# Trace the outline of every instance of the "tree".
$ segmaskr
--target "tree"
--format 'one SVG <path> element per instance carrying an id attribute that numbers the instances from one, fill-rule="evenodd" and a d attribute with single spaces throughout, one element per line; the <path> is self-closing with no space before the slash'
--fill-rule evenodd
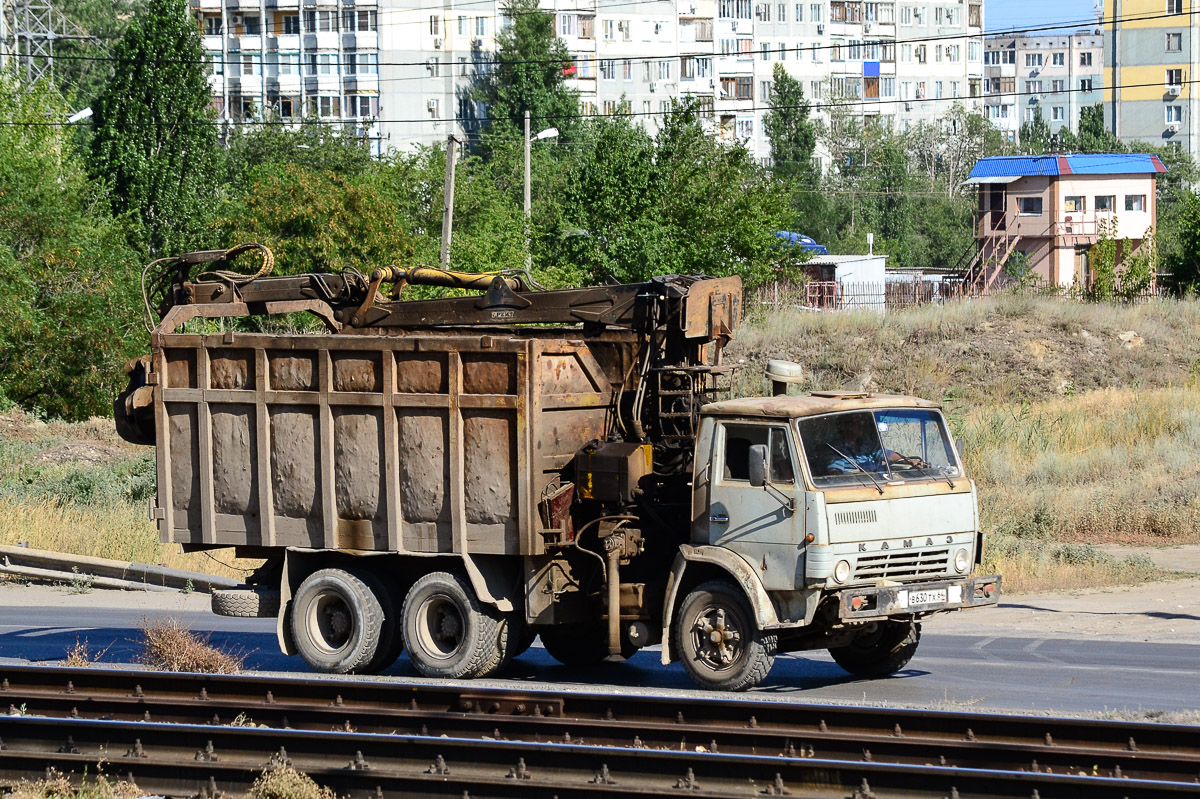
<path id="1" fill-rule="evenodd" d="M 763 118 L 764 130 L 770 141 L 771 157 L 777 175 L 810 184 L 820 177 L 818 171 L 813 164 L 813 157 L 817 142 L 817 125 L 810 117 L 810 104 L 806 101 L 801 83 L 787 73 L 783 65 L 777 62 L 774 67 L 769 103 L 770 109 Z"/>
<path id="2" fill-rule="evenodd" d="M 565 85 L 567 71 L 573 71 L 572 59 L 564 41 L 555 35 L 555 15 L 542 11 L 537 0 L 506 0 L 502 14 L 511 21 L 497 33 L 495 60 L 491 69 L 483 72 L 471 96 L 486 105 L 492 133 L 502 136 L 515 136 L 523 134 L 523 114 L 529 110 L 534 125 L 541 127 L 557 126 L 562 137 L 569 139 L 577 125 L 579 113 L 578 93 Z"/>
<path id="3" fill-rule="evenodd" d="M 1037 106 L 1035 112 L 1033 120 L 1022 124 L 1019 130 L 1019 139 L 1021 147 L 1025 152 L 1037 155 L 1045 154 L 1051 150 L 1051 140 L 1052 136 L 1049 125 L 1044 119 L 1040 106 Z"/>
<path id="4" fill-rule="evenodd" d="M 0 183 L 0 282 L 4 287 L 4 301 L 0 303 L 0 395 L 29 409 L 39 409 L 53 416 L 77 419 L 108 412 L 115 392 L 125 384 L 121 364 L 145 344 L 136 289 L 136 259 L 124 242 L 126 232 L 112 219 L 100 186 L 91 181 L 68 131 L 50 122 L 63 122 L 68 114 L 64 99 L 46 82 L 24 88 L 9 74 L 0 74 Z"/>
<path id="5" fill-rule="evenodd" d="M 1169 253 L 1164 259 L 1166 267 L 1171 276 L 1171 281 L 1177 289 L 1195 291 L 1200 290 L 1200 194 L 1194 191 L 1181 192 L 1174 222 L 1174 245 Z"/>
<path id="6" fill-rule="evenodd" d="M 278 120 L 270 119 L 262 126 L 240 126 L 229 139 L 227 162 L 227 182 L 237 187 L 250 180 L 249 176 L 262 167 L 279 167 L 289 164 L 295 164 L 310 169 L 331 171 L 342 175 L 361 174 L 368 170 L 373 163 L 370 148 L 349 126 L 326 124 L 316 119 L 306 118 L 298 128 L 277 124 Z"/>
<path id="7" fill-rule="evenodd" d="M 205 218 L 219 189 L 214 180 L 218 165 L 217 133 L 210 109 L 210 89 L 206 78 L 205 55 L 196 26 L 189 14 L 185 0 L 148 0 L 145 13 L 135 20 L 112 52 L 117 67 L 95 103 L 91 161 L 94 172 L 110 184 L 113 209 L 118 213 L 132 212 L 140 222 L 146 250 L 156 256 L 192 246 L 203 235 Z"/>

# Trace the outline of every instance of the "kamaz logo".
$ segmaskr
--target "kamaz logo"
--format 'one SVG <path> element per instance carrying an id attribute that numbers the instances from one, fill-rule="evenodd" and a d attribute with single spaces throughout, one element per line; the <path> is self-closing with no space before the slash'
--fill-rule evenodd
<path id="1" fill-rule="evenodd" d="M 509 310 L 505 310 L 503 311 L 495 311 L 491 312 L 491 319 L 511 319 L 515 317 L 515 311 Z"/>
<path id="2" fill-rule="evenodd" d="M 894 548 L 908 549 L 914 547 L 914 539 L 907 539 L 897 542 L 891 542 L 883 541 L 879 547 L 879 551 L 889 551 Z M 923 546 L 928 547 L 936 546 L 933 537 L 929 537 L 924 540 Z M 860 543 L 858 546 L 858 552 L 867 552 L 868 543 Z M 947 535 L 945 538 L 945 544 L 953 544 L 953 536 Z"/>

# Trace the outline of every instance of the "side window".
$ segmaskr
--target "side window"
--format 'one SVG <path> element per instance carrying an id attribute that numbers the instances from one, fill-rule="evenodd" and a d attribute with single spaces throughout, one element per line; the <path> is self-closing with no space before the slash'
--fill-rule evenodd
<path id="1" fill-rule="evenodd" d="M 794 472 L 790 444 L 786 428 L 773 426 L 725 424 L 724 462 L 721 473 L 724 481 L 748 482 L 750 478 L 749 469 L 749 454 L 751 446 L 766 445 L 768 452 L 768 479 L 774 483 L 794 483 Z"/>

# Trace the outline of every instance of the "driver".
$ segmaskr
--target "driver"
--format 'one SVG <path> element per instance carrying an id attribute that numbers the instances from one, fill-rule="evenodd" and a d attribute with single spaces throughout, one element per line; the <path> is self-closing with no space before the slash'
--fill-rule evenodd
<path id="1" fill-rule="evenodd" d="M 866 413 L 852 413 L 836 416 L 836 427 L 839 441 L 830 443 L 830 448 L 837 450 L 837 457 L 830 465 L 830 470 L 836 473 L 849 474 L 860 469 L 876 473 L 888 472 L 891 464 L 901 463 L 917 468 L 925 468 L 925 464 L 919 458 L 910 458 L 884 447 L 874 424 L 874 416 Z"/>

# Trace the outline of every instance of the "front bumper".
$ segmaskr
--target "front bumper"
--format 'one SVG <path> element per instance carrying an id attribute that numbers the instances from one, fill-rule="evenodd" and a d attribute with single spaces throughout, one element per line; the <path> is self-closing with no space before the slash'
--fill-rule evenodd
<path id="1" fill-rule="evenodd" d="M 1001 575 L 991 575 L 957 580 L 942 580 L 883 587 L 867 587 L 844 589 L 839 594 L 840 617 L 844 620 L 857 620 L 899 615 L 923 614 L 998 604 L 1001 591 Z"/>

